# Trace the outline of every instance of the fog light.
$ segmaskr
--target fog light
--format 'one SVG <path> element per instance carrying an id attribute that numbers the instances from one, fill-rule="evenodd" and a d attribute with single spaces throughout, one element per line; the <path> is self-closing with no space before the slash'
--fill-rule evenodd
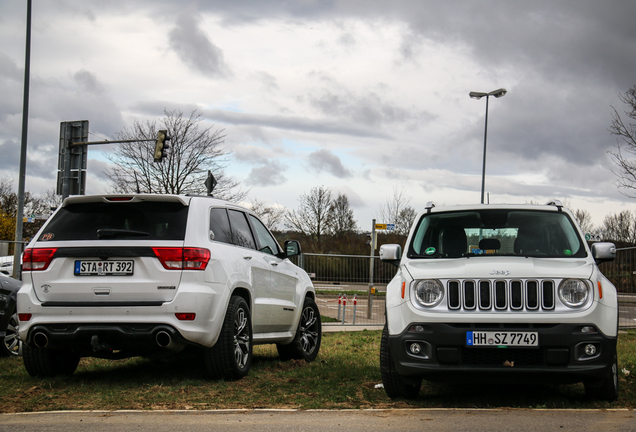
<path id="1" fill-rule="evenodd" d="M 412 343 L 409 348 L 410 352 L 415 355 L 419 354 L 421 352 L 422 348 L 420 344 L 418 343 Z"/>
<path id="2" fill-rule="evenodd" d="M 410 332 L 422 332 L 424 331 L 424 327 L 420 325 L 412 325 L 409 329 Z"/>
<path id="3" fill-rule="evenodd" d="M 587 344 L 584 349 L 586 355 L 591 356 L 595 355 L 597 350 L 596 347 L 592 344 Z"/>
<path id="4" fill-rule="evenodd" d="M 582 333 L 596 333 L 597 331 L 595 327 L 593 326 L 583 326 L 581 330 Z"/>

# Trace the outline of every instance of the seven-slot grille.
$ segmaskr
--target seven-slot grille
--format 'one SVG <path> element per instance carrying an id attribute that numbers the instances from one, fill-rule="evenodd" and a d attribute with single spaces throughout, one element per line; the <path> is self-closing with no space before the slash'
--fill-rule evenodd
<path id="1" fill-rule="evenodd" d="M 496 279 L 492 280 L 451 280 L 447 282 L 448 302 L 449 309 L 505 311 L 540 310 L 553 310 L 555 306 L 555 282 L 551 280 L 525 280 Z"/>

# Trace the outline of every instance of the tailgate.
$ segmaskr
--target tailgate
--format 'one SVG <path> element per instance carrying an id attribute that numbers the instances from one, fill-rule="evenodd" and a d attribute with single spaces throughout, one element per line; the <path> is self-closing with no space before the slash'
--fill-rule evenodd
<path id="1" fill-rule="evenodd" d="M 58 247 L 49 266 L 45 271 L 35 271 L 31 273 L 35 292 L 39 300 L 48 305 L 79 304 L 159 304 L 170 301 L 174 298 L 180 282 L 182 270 L 166 270 L 149 246 L 128 247 L 124 246 L 114 247 Z M 171 241 L 171 246 L 178 246 Z"/>

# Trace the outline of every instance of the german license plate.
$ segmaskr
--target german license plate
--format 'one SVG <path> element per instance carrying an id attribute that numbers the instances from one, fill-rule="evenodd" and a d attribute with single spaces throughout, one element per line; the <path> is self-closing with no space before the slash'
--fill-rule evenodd
<path id="1" fill-rule="evenodd" d="M 78 276 L 124 276 L 133 275 L 134 267 L 134 260 L 111 260 L 107 261 L 95 260 L 76 260 L 74 268 L 74 274 Z"/>
<path id="2" fill-rule="evenodd" d="M 538 347 L 538 332 L 503 332 L 481 331 L 468 331 L 466 334 L 466 345 L 471 346 L 502 347 Z"/>

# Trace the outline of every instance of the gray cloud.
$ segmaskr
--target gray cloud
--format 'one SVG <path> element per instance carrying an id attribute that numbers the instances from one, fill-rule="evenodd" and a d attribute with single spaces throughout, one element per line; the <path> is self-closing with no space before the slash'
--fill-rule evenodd
<path id="1" fill-rule="evenodd" d="M 330 89 L 324 88 L 316 94 L 309 96 L 310 104 L 324 114 L 331 117 L 348 119 L 358 124 L 373 128 L 389 125 L 409 125 L 413 127 L 430 120 L 434 117 L 420 112 L 414 107 L 401 107 L 394 103 L 386 101 L 376 92 L 370 92 L 361 96 L 354 94 L 347 90 L 342 90 L 339 94 Z"/>
<path id="2" fill-rule="evenodd" d="M 368 137 L 389 138 L 388 134 L 353 125 L 349 122 L 338 120 L 330 120 L 314 119 L 292 116 L 262 115 L 258 114 L 242 113 L 220 110 L 204 110 L 204 113 L 207 118 L 225 123 L 241 125 L 257 125 L 276 128 L 318 133 L 321 134 L 338 134 L 362 137 Z"/>
<path id="3" fill-rule="evenodd" d="M 286 182 L 287 178 L 282 174 L 286 169 L 278 160 L 272 160 L 268 161 L 263 161 L 257 166 L 251 169 L 246 182 L 248 185 L 259 186 L 273 186 L 280 185 Z"/>
<path id="4" fill-rule="evenodd" d="M 279 87 L 276 78 L 270 74 L 264 71 L 259 71 L 254 73 L 254 75 L 262 84 L 265 89 L 269 91 L 279 90 Z"/>
<path id="5" fill-rule="evenodd" d="M 196 69 L 201 73 L 215 77 L 224 78 L 232 74 L 224 59 L 223 51 L 211 42 L 200 26 L 200 17 L 184 12 L 177 17 L 176 24 L 169 34 L 170 46 L 185 64 Z"/>
<path id="6" fill-rule="evenodd" d="M 96 75 L 93 73 L 83 69 L 79 71 L 74 74 L 74 78 L 80 89 L 89 93 L 100 94 L 104 92 L 104 87 L 99 81 Z"/>
<path id="7" fill-rule="evenodd" d="M 325 171 L 339 178 L 347 178 L 352 176 L 352 172 L 344 166 L 339 158 L 330 151 L 325 149 L 320 149 L 309 154 L 308 159 L 309 166 L 317 172 L 321 172 Z"/>

